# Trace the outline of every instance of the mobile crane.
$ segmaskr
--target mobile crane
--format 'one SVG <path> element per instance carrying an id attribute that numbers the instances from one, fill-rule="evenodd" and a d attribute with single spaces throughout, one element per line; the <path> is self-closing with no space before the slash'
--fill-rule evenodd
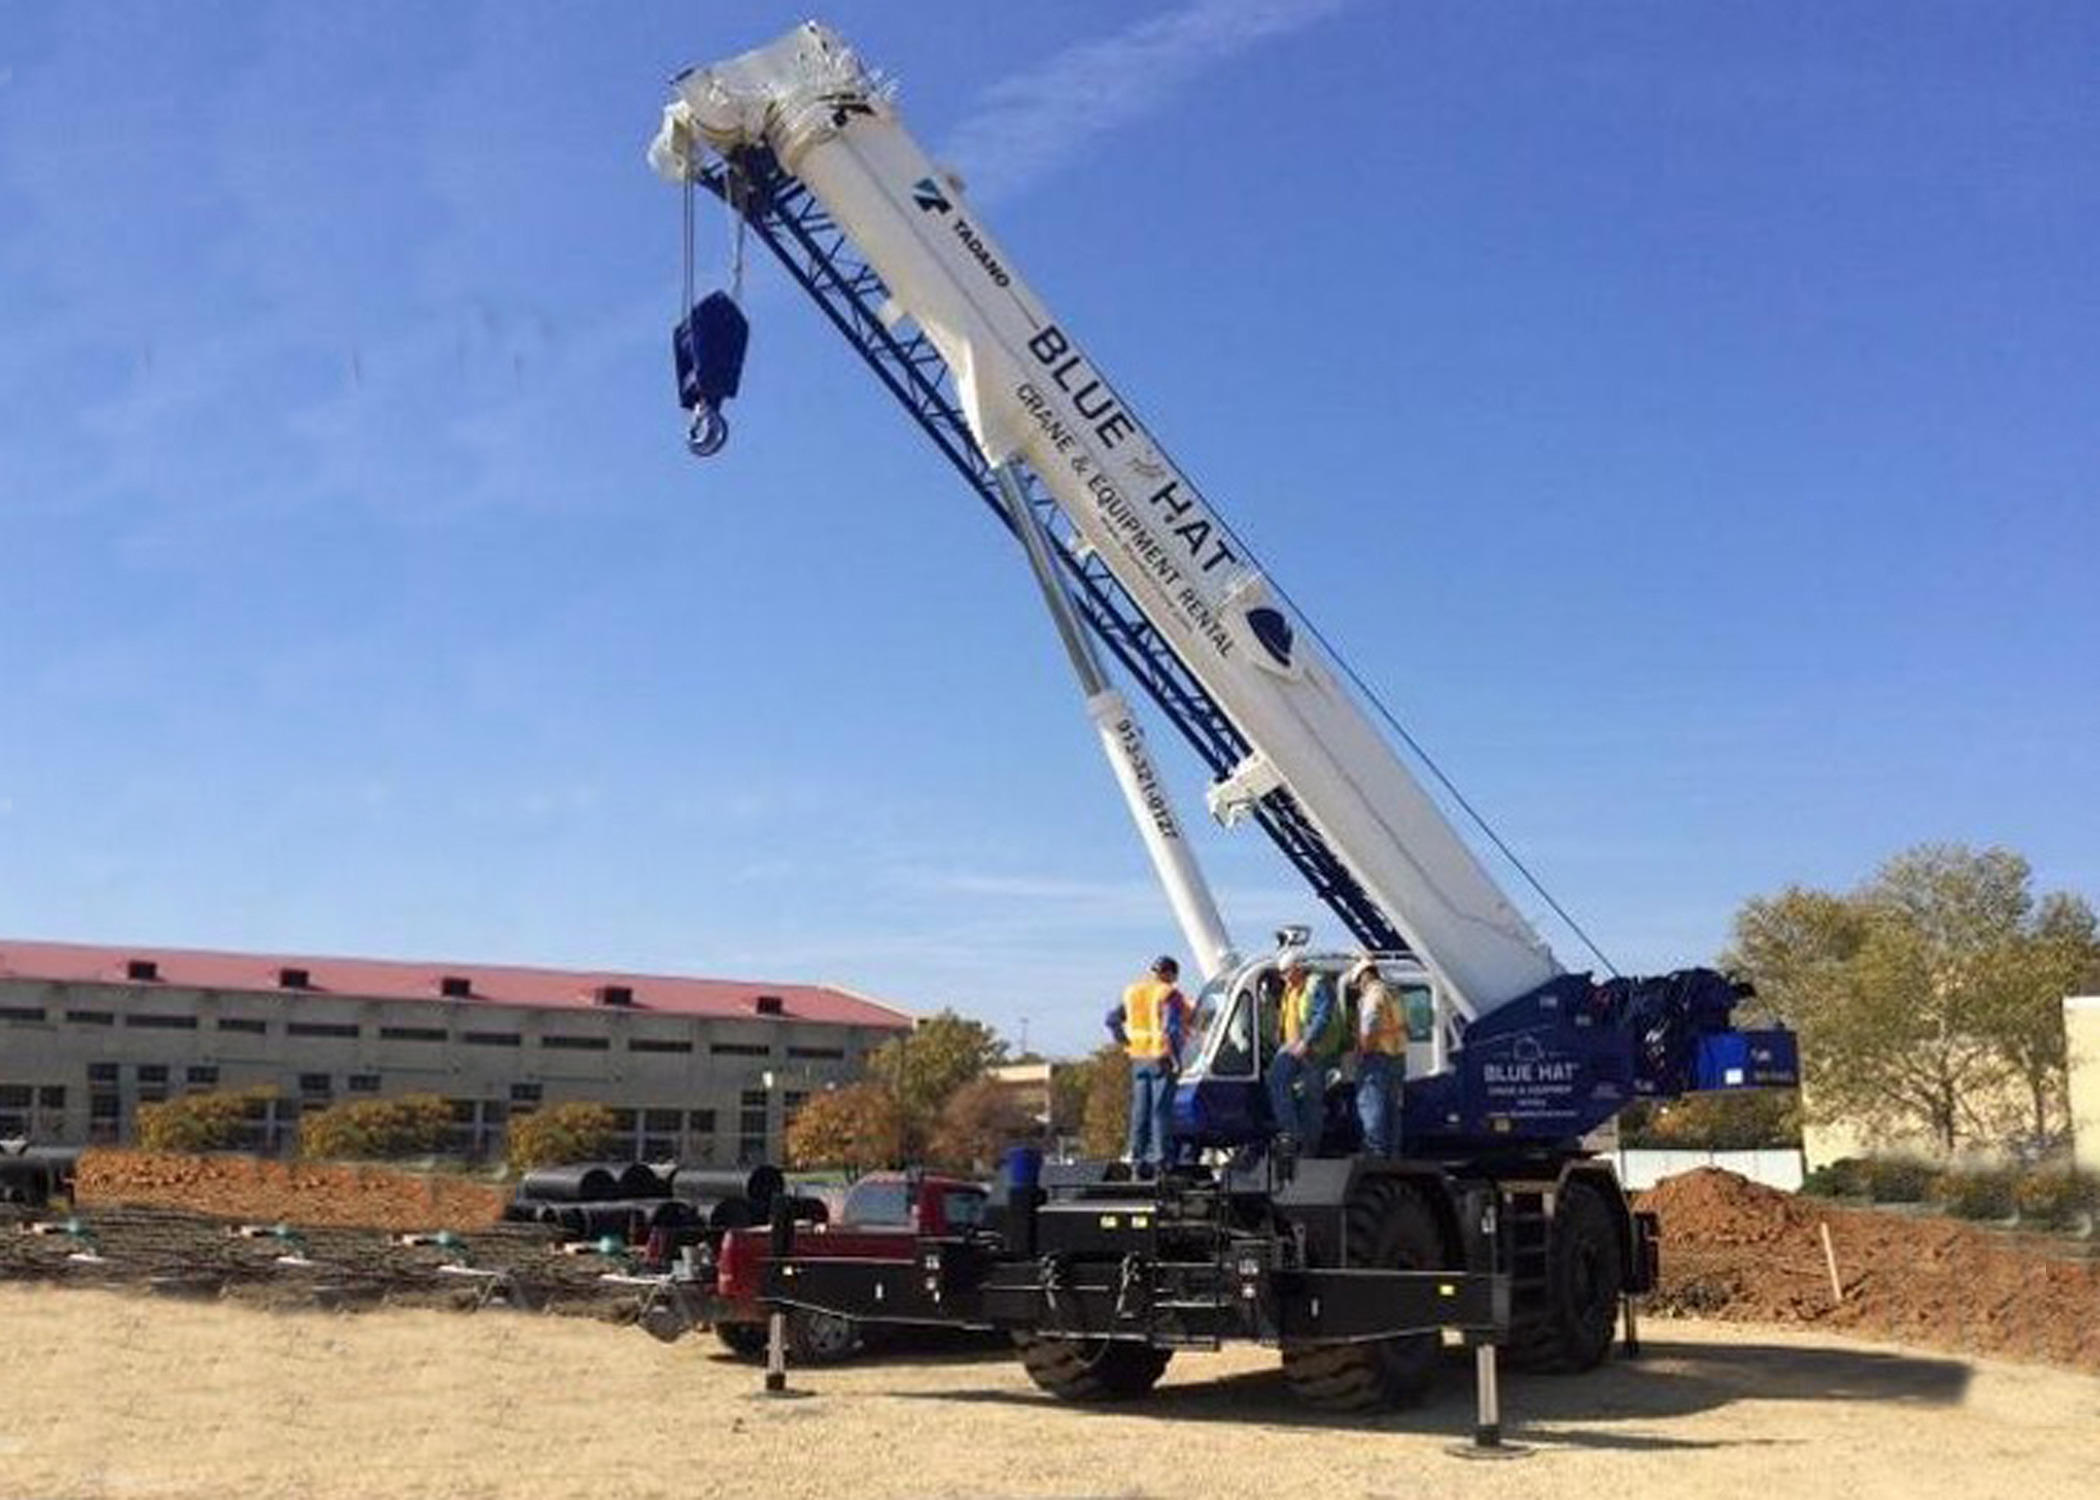
<path id="1" fill-rule="evenodd" d="M 1729 1026 L 1742 986 L 1709 969 L 1603 980 L 1563 969 L 1350 691 L 1345 671 L 1066 326 L 1036 297 L 950 173 L 933 163 L 902 126 L 888 88 L 832 31 L 813 21 L 755 52 L 680 74 L 648 155 L 662 176 L 731 204 L 1024 547 L 1204 983 L 1194 1055 L 1177 1089 L 1174 1120 L 1189 1161 L 1145 1180 L 1121 1162 L 1046 1163 L 1018 1152 L 979 1227 L 921 1241 L 911 1261 L 842 1263 L 794 1251 L 792 1224 L 782 1224 L 767 1288 L 774 1301 L 874 1320 L 1010 1329 L 1035 1382 L 1067 1399 L 1121 1399 L 1150 1389 L 1177 1348 L 1249 1337 L 1279 1345 L 1290 1386 L 1314 1403 L 1347 1410 L 1410 1400 L 1434 1372 L 1443 1329 L 1464 1333 L 1491 1381 L 1496 1345 L 1522 1365 L 1582 1370 L 1608 1354 L 1622 1298 L 1653 1284 L 1656 1234 L 1583 1140 L 1633 1101 L 1797 1081 L 1792 1036 Z M 1290 958 L 1338 976 L 1359 954 L 1309 951 L 1307 928 L 1285 928 L 1273 953 L 1237 956 L 1098 645 L 1134 679 L 1210 768 L 1212 814 L 1261 826 L 1383 973 L 1413 999 L 1399 1157 L 1358 1153 L 1339 1117 L 1324 1156 L 1271 1150 L 1263 1001 Z M 694 306 L 673 337 L 695 453 L 720 447 L 746 341 L 741 316 L 719 293 Z"/>

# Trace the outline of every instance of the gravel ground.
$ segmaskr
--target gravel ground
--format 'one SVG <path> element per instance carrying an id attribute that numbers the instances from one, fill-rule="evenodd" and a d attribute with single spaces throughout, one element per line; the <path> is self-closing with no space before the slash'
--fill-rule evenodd
<path id="1" fill-rule="evenodd" d="M 765 1400 L 751 1368 L 721 1359 L 705 1337 L 668 1345 L 590 1319 L 392 1309 L 349 1316 L 18 1284 L 0 1286 L 12 1378 L 0 1412 L 0 1496 L 602 1497 L 1007 1496 L 1537 1496 L 1783 1496 L 2046 1497 L 2093 1494 L 2100 1469 L 2100 1379 L 2061 1371 L 1923 1354 L 1830 1336 L 1674 1321 L 1647 1324 L 1648 1358 L 1578 1378 L 1506 1380 L 1506 1416 L 1529 1456 L 1505 1463 L 1470 1462 L 1446 1452 L 1470 1427 L 1471 1393 L 1456 1353 L 1443 1394 L 1418 1410 L 1351 1422 L 1314 1417 L 1289 1402 L 1266 1350 L 1181 1357 L 1150 1402 L 1106 1412 L 1063 1406 L 1035 1393 L 1009 1357 L 948 1356 L 796 1374 L 801 1399 Z"/>

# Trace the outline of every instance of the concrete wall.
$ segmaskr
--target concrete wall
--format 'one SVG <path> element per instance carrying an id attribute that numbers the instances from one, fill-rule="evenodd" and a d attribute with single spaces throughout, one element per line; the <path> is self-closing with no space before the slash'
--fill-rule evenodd
<path id="1" fill-rule="evenodd" d="M 329 993 L 282 995 L 139 985 L 0 979 L 0 1133 L 61 1144 L 122 1143 L 134 1139 L 137 1105 L 200 1090 L 273 1086 L 280 1092 L 276 1108 L 254 1123 L 256 1149 L 289 1146 L 300 1113 L 346 1098 L 433 1092 L 453 1102 L 455 1151 L 473 1156 L 499 1151 L 507 1119 L 543 1104 L 587 1100 L 615 1108 L 624 1152 L 726 1163 L 779 1158 L 787 1115 L 809 1093 L 859 1077 L 866 1054 L 895 1033 L 887 1029 L 774 1018 L 712 1018 L 612 1007 L 573 1010 L 463 1001 L 388 1000 Z"/>
<path id="2" fill-rule="evenodd" d="M 1620 1150 L 1616 1156 L 1621 1183 L 1629 1190 L 1645 1190 L 1663 1179 L 1703 1167 L 1715 1167 L 1734 1172 L 1749 1179 L 1785 1191 L 1798 1191 L 1804 1179 L 1803 1152 L 1792 1148 L 1728 1151 L 1708 1151 L 1677 1149 L 1641 1148 Z"/>
<path id="3" fill-rule="evenodd" d="M 2066 997 L 2064 1011 L 2069 1058 L 2069 1100 L 2075 1159 L 2080 1168 L 2100 1176 L 2100 996 Z"/>

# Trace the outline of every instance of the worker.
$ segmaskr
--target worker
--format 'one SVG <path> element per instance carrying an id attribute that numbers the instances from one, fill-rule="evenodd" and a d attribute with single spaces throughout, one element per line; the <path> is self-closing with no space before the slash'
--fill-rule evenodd
<path id="1" fill-rule="evenodd" d="M 1122 1001 L 1108 1012 L 1107 1027 L 1129 1056 L 1132 1080 L 1128 1136 L 1128 1158 L 1142 1172 L 1155 1172 L 1169 1157 L 1172 1101 L 1190 1005 L 1177 987 L 1178 963 L 1171 956 L 1161 956 L 1152 964 L 1148 976 L 1127 987 Z"/>
<path id="2" fill-rule="evenodd" d="M 1366 956 L 1351 972 L 1348 982 L 1355 990 L 1357 999 L 1355 1103 L 1365 1152 L 1374 1157 L 1395 1156 L 1399 1144 L 1398 1111 L 1399 1088 L 1405 1077 L 1405 1059 L 1408 1030 L 1399 995 L 1385 980 L 1373 960 Z"/>
<path id="3" fill-rule="evenodd" d="M 1290 1151 L 1317 1156 L 1323 1135 L 1324 1105 L 1328 1071 L 1339 1059 L 1345 1040 L 1331 977 L 1313 970 L 1301 956 L 1292 956 L 1282 966 L 1281 1043 L 1270 1062 L 1269 1093 L 1277 1133 Z"/>

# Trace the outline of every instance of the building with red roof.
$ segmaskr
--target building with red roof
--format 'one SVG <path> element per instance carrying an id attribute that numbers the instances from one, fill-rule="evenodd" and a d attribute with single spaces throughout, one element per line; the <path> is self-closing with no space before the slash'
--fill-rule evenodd
<path id="1" fill-rule="evenodd" d="M 299 1114 L 348 1097 L 435 1092 L 452 1104 L 455 1150 L 474 1157 L 498 1152 L 507 1120 L 541 1105 L 579 1099 L 613 1108 L 622 1152 L 728 1164 L 778 1158 L 786 1120 L 810 1092 L 858 1078 L 868 1052 L 914 1024 L 910 1013 L 839 987 L 490 965 L 98 946 L 0 939 L 0 1134 L 60 1144 L 119 1143 L 134 1139 L 136 1106 L 192 1091 L 272 1087 L 278 1096 L 254 1121 L 252 1145 L 269 1151 L 290 1145 Z"/>

